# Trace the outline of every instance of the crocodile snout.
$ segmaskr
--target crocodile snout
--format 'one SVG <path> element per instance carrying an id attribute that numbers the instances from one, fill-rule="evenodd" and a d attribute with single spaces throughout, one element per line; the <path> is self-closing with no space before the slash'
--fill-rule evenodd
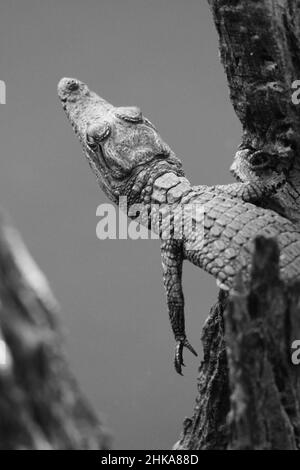
<path id="1" fill-rule="evenodd" d="M 65 89 L 72 92 L 73 91 L 75 91 L 79 89 L 79 84 L 78 80 L 74 79 L 68 79 L 68 78 L 63 81 L 65 81 L 64 85 Z"/>
<path id="2" fill-rule="evenodd" d="M 63 101 L 70 97 L 74 96 L 83 91 L 84 88 L 87 88 L 85 84 L 75 78 L 66 78 L 66 77 L 61 79 L 58 85 L 58 94 L 61 100 Z"/>

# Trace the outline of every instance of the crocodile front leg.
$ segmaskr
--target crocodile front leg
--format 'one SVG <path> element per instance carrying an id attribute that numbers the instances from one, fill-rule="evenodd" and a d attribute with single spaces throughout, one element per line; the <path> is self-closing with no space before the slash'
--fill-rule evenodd
<path id="1" fill-rule="evenodd" d="M 218 185 L 213 187 L 227 194 L 232 197 L 237 197 L 241 198 L 245 202 L 255 203 L 261 201 L 264 197 L 268 197 L 273 195 L 280 188 L 286 183 L 286 179 L 283 175 L 279 175 L 271 181 L 265 183 L 257 182 L 248 182 L 236 183 L 225 185 Z"/>
<path id="2" fill-rule="evenodd" d="M 184 366 L 183 357 L 183 348 L 185 347 L 191 351 L 196 356 L 198 355 L 190 344 L 186 337 L 185 330 L 184 303 L 184 299 L 182 287 L 182 270 L 183 258 L 182 241 L 169 239 L 169 240 L 161 240 L 161 252 L 163 272 L 163 279 L 167 298 L 167 302 L 170 321 L 174 336 L 176 341 L 175 354 L 175 358 L 174 362 L 176 371 L 182 376 L 182 366 Z"/>

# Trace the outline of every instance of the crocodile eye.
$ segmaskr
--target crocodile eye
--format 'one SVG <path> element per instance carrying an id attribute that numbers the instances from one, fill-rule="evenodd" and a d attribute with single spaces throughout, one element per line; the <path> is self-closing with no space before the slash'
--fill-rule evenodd
<path id="1" fill-rule="evenodd" d="M 139 123 L 143 121 L 143 118 L 141 110 L 137 107 L 118 107 L 115 112 L 116 116 L 123 120 L 128 122 Z"/>
<path id="2" fill-rule="evenodd" d="M 272 159 L 272 156 L 269 154 L 265 152 L 259 152 L 261 151 L 257 152 L 256 152 L 250 156 L 249 162 L 252 167 L 257 168 L 264 168 L 270 164 Z"/>
<path id="3" fill-rule="evenodd" d="M 93 148 L 93 150 L 97 149 L 101 142 L 103 142 L 110 135 L 111 129 L 109 124 L 105 122 L 105 123 L 93 125 L 87 128 L 86 137 L 87 143 L 92 150 Z"/>
<path id="4" fill-rule="evenodd" d="M 86 136 L 86 140 L 89 147 L 94 151 L 98 149 L 99 145 L 94 139 L 94 138 L 87 133 Z"/>

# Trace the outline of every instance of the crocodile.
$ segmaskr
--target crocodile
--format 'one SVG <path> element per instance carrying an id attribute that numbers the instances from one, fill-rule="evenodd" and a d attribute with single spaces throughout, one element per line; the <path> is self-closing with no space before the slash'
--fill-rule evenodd
<path id="1" fill-rule="evenodd" d="M 234 289 L 237 272 L 247 283 L 250 277 L 254 239 L 259 235 L 277 239 L 280 251 L 280 272 L 282 280 L 287 282 L 300 277 L 300 239 L 299 226 L 276 212 L 261 206 L 264 201 L 282 188 L 286 183 L 285 178 L 275 172 L 272 178 L 262 182 L 240 182 L 226 185 L 206 186 L 192 186 L 185 176 L 181 161 L 162 139 L 154 126 L 137 107 L 115 107 L 89 89 L 85 83 L 73 78 L 63 78 L 58 84 L 58 94 L 66 114 L 81 144 L 83 151 L 100 186 L 111 201 L 118 204 L 123 196 L 127 198 L 129 217 L 136 218 L 136 211 L 131 211 L 132 206 L 143 205 L 147 210 L 140 214 L 140 222 L 149 228 L 160 231 L 163 275 L 169 316 L 175 340 L 175 370 L 182 375 L 184 347 L 197 355 L 185 335 L 184 299 L 182 285 L 182 261 L 187 260 L 214 276 L 223 289 Z M 153 224 L 148 210 L 153 205 L 164 210 L 171 208 L 173 229 L 164 236 L 165 230 L 158 224 Z M 176 219 L 176 209 L 189 206 L 203 209 L 188 219 L 184 232 L 181 237 L 175 237 Z"/>
<path id="2" fill-rule="evenodd" d="M 263 140 L 258 138 L 250 140 L 245 138 L 235 154 L 230 170 L 233 176 L 240 182 L 253 181 L 259 184 L 265 184 L 280 174 L 286 179 L 286 183 L 276 192 L 264 201 L 264 207 L 273 209 L 285 217 L 295 222 L 300 222 L 300 162 L 298 157 L 300 148 L 298 132 L 295 131 L 294 126 L 288 119 L 283 122 L 275 122 L 270 126 L 266 137 Z"/>

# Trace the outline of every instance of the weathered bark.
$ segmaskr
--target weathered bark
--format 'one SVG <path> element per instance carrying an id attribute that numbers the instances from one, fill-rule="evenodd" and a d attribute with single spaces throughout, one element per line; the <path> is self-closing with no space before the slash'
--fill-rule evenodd
<path id="1" fill-rule="evenodd" d="M 203 333 L 204 355 L 198 380 L 198 396 L 193 417 L 185 420 L 183 432 L 180 441 L 176 444 L 176 449 L 291 449 L 295 450 L 300 448 L 300 367 L 292 364 L 291 358 L 293 341 L 300 338 L 300 283 L 286 287 L 279 278 L 277 243 L 271 239 L 257 238 L 251 278 L 249 287 L 244 286 L 238 278 L 235 292 L 228 297 L 224 293 L 220 298 L 218 304 L 213 308 Z"/>
<path id="2" fill-rule="evenodd" d="M 224 291 L 220 291 L 218 302 L 212 308 L 209 316 L 203 330 L 202 338 L 204 354 L 203 360 L 200 366 L 198 381 L 198 395 L 192 419 L 186 418 L 183 424 L 183 432 L 181 437 L 174 447 L 176 449 L 226 449 L 228 442 L 228 429 L 226 425 L 226 420 L 230 407 L 229 381 L 227 359 L 224 336 L 224 326 L 223 315 L 228 301 L 227 296 Z"/>
<path id="3" fill-rule="evenodd" d="M 300 369 L 291 363 L 291 346 L 294 339 L 300 339 L 300 284 L 285 286 L 279 279 L 277 244 L 273 241 L 259 238 L 256 242 L 250 285 L 244 286 L 237 277 L 236 290 L 229 296 L 221 290 L 218 301 L 212 309 L 203 331 L 204 358 L 199 370 L 197 399 L 192 418 L 187 418 L 177 449 L 300 449 Z M 62 339 L 57 314 L 57 306 L 44 278 L 29 256 L 14 230 L 2 220 L 0 224 L 0 449 L 40 448 L 59 449 L 108 448 L 107 436 L 79 389 L 67 365 L 62 349 Z M 291 102 L 292 82 L 300 78 L 300 0 L 209 0 L 220 41 L 221 58 L 227 76 L 232 103 L 243 128 L 242 146 L 275 154 L 286 155 L 287 163 L 282 162 L 282 169 L 289 169 L 288 181 L 298 197 L 300 193 L 300 109 Z M 288 148 L 292 141 L 291 150 L 284 153 L 281 149 Z"/>
<path id="4" fill-rule="evenodd" d="M 203 333 L 204 358 L 199 370 L 198 391 L 193 417 L 185 420 L 180 440 L 175 447 L 179 449 L 300 449 L 300 410 L 299 367 L 291 364 L 291 344 L 294 339 L 300 339 L 300 285 L 286 286 L 279 279 L 277 245 L 271 240 L 257 239 L 250 286 L 243 286 L 237 278 L 236 293 L 227 296 L 221 293 L 217 304 L 213 307 Z M 288 167 L 287 193 L 283 193 L 279 202 L 288 215 L 298 208 L 300 189 L 299 154 L 300 128 L 300 108 L 292 103 L 292 82 L 300 78 L 300 0 L 208 0 L 219 36 L 220 55 L 227 77 L 232 104 L 242 124 L 243 134 L 241 147 L 262 150 L 272 154 L 286 155 L 287 164 L 281 164 L 285 172 Z M 273 200 L 266 207 L 278 209 L 277 203 Z M 282 148 L 293 143 L 291 150 L 284 154 Z"/>
<path id="5" fill-rule="evenodd" d="M 59 309 L 44 277 L 30 256 L 14 228 L 1 218 L 0 223 L 0 449 L 108 449 L 108 435 L 104 432 L 98 419 L 80 390 L 66 362 L 62 346 L 62 338 L 58 316 Z"/>
<path id="6" fill-rule="evenodd" d="M 279 279 L 279 254 L 276 242 L 257 237 L 252 270 L 252 279 L 249 292 L 245 292 L 242 286 L 238 286 L 238 292 L 231 297 L 225 319 L 226 338 L 230 375 L 231 397 L 231 409 L 229 417 L 231 432 L 230 446 L 235 449 L 288 449 L 297 450 L 300 446 L 300 366 L 293 365 L 291 359 L 293 340 L 300 337 L 300 287 L 299 283 L 287 288 Z"/>
<path id="7" fill-rule="evenodd" d="M 300 77 L 300 17 L 299 12 L 300 4 L 298 0 L 208 0 L 219 36 L 219 43 L 221 59 L 227 76 L 231 100 L 236 113 L 240 120 L 243 128 L 243 144 L 258 147 L 276 145 L 277 136 L 292 126 L 299 135 L 299 121 L 300 117 L 299 108 L 292 103 L 292 82 Z"/>

